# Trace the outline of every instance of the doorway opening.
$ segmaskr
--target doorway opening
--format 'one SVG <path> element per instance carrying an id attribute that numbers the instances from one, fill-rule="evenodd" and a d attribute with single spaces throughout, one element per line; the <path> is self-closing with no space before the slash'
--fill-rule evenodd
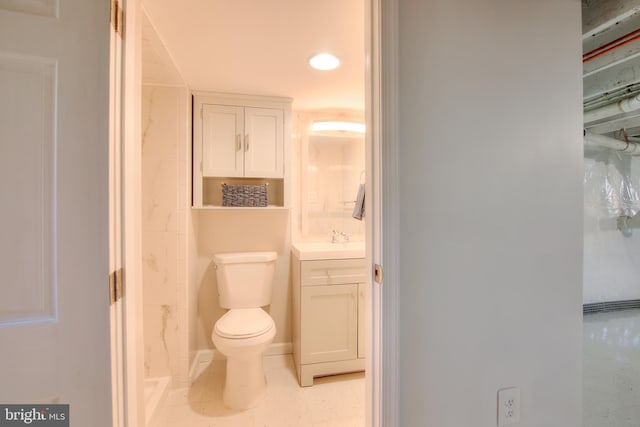
<path id="1" fill-rule="evenodd" d="M 176 312 L 178 316 L 180 316 L 184 323 L 189 326 L 195 325 L 193 330 L 198 333 L 198 328 L 202 328 L 202 327 L 197 318 L 195 321 L 189 318 L 188 311 L 192 309 L 203 311 L 199 305 L 201 301 L 197 300 L 200 296 L 197 292 L 190 294 L 193 290 L 188 282 L 185 286 L 186 291 L 183 296 L 177 298 L 183 298 L 183 307 L 187 310 L 182 310 L 181 307 L 173 307 L 169 304 L 162 303 L 158 305 L 157 315 L 160 319 L 161 330 L 168 325 L 174 326 L 171 322 L 174 321 L 172 317 Z M 179 362 L 183 364 L 178 369 L 178 381 L 183 381 L 187 384 L 191 379 L 191 375 L 198 370 L 199 362 L 203 359 L 196 359 L 198 355 L 197 348 L 194 353 L 191 340 L 193 337 L 190 329 L 189 332 L 176 338 L 176 341 L 181 342 L 177 351 Z M 189 226 L 201 227 L 204 223 L 204 228 L 210 231 L 210 225 L 207 225 L 208 219 L 202 220 L 203 216 L 207 215 L 212 216 L 219 215 L 219 212 L 215 213 L 211 211 L 205 212 L 207 213 L 199 212 L 195 213 L 187 207 L 182 214 L 191 218 L 183 219 L 178 219 L 185 222 Z M 160 90 L 155 91 L 151 91 L 156 93 L 176 91 L 174 92 L 180 92 L 180 94 L 174 94 L 176 97 L 184 99 L 183 85 L 178 84 L 174 86 L 168 85 L 160 86 Z M 367 394 L 367 403 L 368 409 L 366 409 L 366 417 L 370 419 L 376 418 L 370 414 L 373 410 L 372 407 L 377 405 L 373 405 L 369 402 L 373 399 L 370 397 L 374 395 L 379 396 L 379 393 L 375 393 L 370 390 L 375 387 L 369 383 Z M 182 272 L 187 271 L 186 276 L 188 277 L 190 273 L 189 272 L 192 267 L 192 262 L 197 264 L 198 260 L 190 260 L 187 255 L 187 259 L 178 260 L 178 263 L 183 262 L 182 267 Z M 373 254 L 377 252 L 373 247 L 375 239 L 372 239 L 371 244 L 367 251 L 367 258 L 369 266 L 373 264 L 372 259 Z M 367 157 L 367 165 L 371 164 L 372 160 L 375 156 L 370 153 L 372 151 L 371 140 L 373 139 L 370 134 L 368 137 L 369 140 L 367 144 L 368 148 Z M 187 173 L 185 173 L 185 169 L 181 170 L 180 169 L 182 162 L 178 162 L 177 168 L 179 177 L 179 179 L 190 179 L 190 175 L 188 172 L 188 168 L 186 168 Z M 188 124 L 187 127 L 179 128 L 178 133 L 180 138 L 187 134 L 187 142 L 190 143 L 190 139 L 188 136 Z M 197 250 L 198 243 L 190 243 L 180 242 L 186 248 L 187 254 L 195 245 Z M 380 364 L 380 360 L 374 356 L 370 363 L 372 367 L 375 366 L 379 370 Z M 167 339 L 170 335 L 161 336 L 161 345 L 163 346 L 168 345 L 172 341 Z M 140 295 L 140 301 L 136 304 L 140 307 L 146 305 L 148 300 L 142 295 Z M 143 163 L 144 161 L 144 151 L 146 148 L 143 138 L 143 143 L 139 150 L 141 151 L 140 158 Z M 379 328 L 380 322 L 378 321 L 369 327 L 374 330 L 372 335 L 376 335 L 375 329 Z M 144 375 L 144 371 L 148 369 L 150 373 L 154 367 L 150 364 L 145 364 L 142 374 Z M 376 225 L 372 224 L 367 226 L 368 230 L 367 231 L 368 235 L 371 235 L 372 231 Z M 375 114 L 371 111 L 367 111 L 368 118 L 366 122 L 371 123 L 371 118 Z M 143 347 L 146 354 L 148 348 L 152 348 L 152 346 L 148 347 L 146 344 L 140 343 L 141 350 Z M 144 201 L 142 206 L 140 208 L 140 215 L 141 217 L 145 214 L 144 207 Z M 371 218 L 375 218 L 376 209 L 374 208 L 370 210 L 371 214 Z M 142 242 L 141 258 L 144 259 L 144 242 Z M 141 136 L 145 136 L 145 128 L 143 127 L 140 132 Z M 191 295 L 195 295 L 198 297 L 196 300 L 190 299 Z M 129 36 L 132 36 L 133 31 L 129 26 Z M 169 358 L 169 362 L 163 361 L 170 366 L 172 358 Z M 143 185 L 145 179 L 143 170 L 143 175 L 141 178 Z M 211 272 L 207 272 L 205 268 L 203 275 L 211 274 Z M 152 86 L 146 84 L 147 88 L 142 90 L 150 91 L 149 86 Z M 373 296 L 370 298 L 376 300 L 376 297 L 379 302 L 379 297 Z M 375 308 L 370 311 L 370 313 L 377 313 Z M 373 189 L 375 184 L 371 183 L 369 188 Z M 367 171 L 367 179 L 371 172 Z M 286 342 L 283 347 L 286 352 Z M 189 161 L 189 156 L 187 156 L 186 161 Z M 196 343 L 198 338 L 196 335 L 195 339 Z M 173 380 L 174 377 L 173 372 L 171 375 Z M 376 127 L 371 126 L 371 130 Z M 154 353 L 150 349 L 149 353 Z M 367 13 L 371 14 L 370 9 Z M 141 15 L 143 10 L 140 9 Z M 371 82 L 369 79 L 368 86 Z M 186 128 L 187 132 L 183 132 Z M 179 234 L 177 238 L 181 238 Z M 144 323 L 143 319 L 140 323 Z M 175 325 L 179 325 L 179 323 L 175 323 Z M 165 333 L 168 329 L 164 329 Z M 379 350 L 378 346 L 375 350 Z M 367 8 L 371 7 L 369 4 Z M 183 154 L 179 154 L 178 157 L 182 155 Z M 144 265 L 140 267 L 143 269 Z M 184 311 L 188 313 L 185 315 Z M 143 34 L 139 34 L 140 37 Z M 153 98 L 153 95 L 149 96 Z M 142 195 L 144 199 L 144 194 L 142 194 Z M 367 202 L 371 204 L 371 201 Z M 379 218 L 376 220 L 379 222 Z"/>

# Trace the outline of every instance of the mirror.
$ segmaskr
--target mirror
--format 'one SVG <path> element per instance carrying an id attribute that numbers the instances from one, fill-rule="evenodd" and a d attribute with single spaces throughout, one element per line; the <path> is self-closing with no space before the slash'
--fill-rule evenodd
<path id="1" fill-rule="evenodd" d="M 310 132 L 301 140 L 301 237 L 305 240 L 325 241 L 331 239 L 333 230 L 346 233 L 351 241 L 364 241 L 365 229 L 364 221 L 352 218 L 360 184 L 365 183 L 365 139 L 364 134 L 353 132 Z"/>

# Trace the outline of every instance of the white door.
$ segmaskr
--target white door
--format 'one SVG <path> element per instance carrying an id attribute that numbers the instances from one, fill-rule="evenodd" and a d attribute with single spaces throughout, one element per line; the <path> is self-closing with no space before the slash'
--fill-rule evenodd
<path id="1" fill-rule="evenodd" d="M 111 426 L 111 393 L 108 279 L 109 273 L 108 181 L 109 83 L 109 1 L 63 0 L 0 0 L 0 187 L 3 200 L 0 209 L 0 264 L 2 275 L 0 306 L 0 403 L 70 403 L 71 426 Z"/>

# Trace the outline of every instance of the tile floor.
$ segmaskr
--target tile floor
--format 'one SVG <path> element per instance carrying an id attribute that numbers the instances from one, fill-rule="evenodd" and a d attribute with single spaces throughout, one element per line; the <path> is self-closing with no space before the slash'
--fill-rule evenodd
<path id="1" fill-rule="evenodd" d="M 363 373 L 357 373 L 316 379 L 313 387 L 300 388 L 298 384 L 291 355 L 265 357 L 265 369 L 268 380 L 268 393 L 262 404 L 247 411 L 236 411 L 226 408 L 222 403 L 222 390 L 225 372 L 225 361 L 215 361 L 198 378 L 190 389 L 172 390 L 163 405 L 158 411 L 153 427 L 173 427 L 178 426 L 201 427 L 247 427 L 251 426 L 270 427 L 364 427 L 365 400 L 364 395 L 365 382 Z M 624 310 L 584 315 L 584 338 L 583 427 L 640 427 L 640 310 Z"/>
<path id="2" fill-rule="evenodd" d="M 584 350 L 583 367 L 584 371 L 583 394 L 583 427 L 640 427 L 640 310 L 634 309 L 591 314 L 585 315 L 583 328 L 584 340 Z"/>
<path id="3" fill-rule="evenodd" d="M 224 361 L 214 361 L 194 382 L 191 388 L 170 391 L 163 405 L 159 408 L 152 427 L 174 427 L 178 426 L 199 427 L 329 427 L 365 427 L 365 381 L 363 372 L 321 378 L 317 378 L 312 387 L 301 388 L 298 384 L 291 355 L 265 357 L 265 372 L 268 383 L 267 395 L 260 405 L 246 411 L 236 411 L 225 407 L 222 402 L 222 391 L 226 366 Z"/>

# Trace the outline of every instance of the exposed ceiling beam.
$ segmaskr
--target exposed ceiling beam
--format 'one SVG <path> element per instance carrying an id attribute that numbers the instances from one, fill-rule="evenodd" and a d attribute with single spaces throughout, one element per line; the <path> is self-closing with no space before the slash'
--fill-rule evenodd
<path id="1" fill-rule="evenodd" d="M 593 124 L 585 125 L 585 128 L 594 133 L 601 134 L 609 134 L 613 132 L 619 131 L 621 129 L 628 129 L 640 127 L 640 113 L 635 113 L 637 114 L 618 118 L 604 122 Z M 633 135 L 636 136 L 635 132 Z"/>
<path id="2" fill-rule="evenodd" d="M 584 37 L 583 38 L 583 91 L 585 114 L 585 125 L 591 132 L 605 134 L 625 128 L 640 126 L 640 110 L 636 111 L 636 97 L 640 91 L 640 2 L 636 0 L 582 0 Z M 635 102 L 633 109 L 625 103 L 631 99 Z"/>
<path id="3" fill-rule="evenodd" d="M 586 38 L 605 29 L 613 26 L 618 22 L 636 13 L 640 12 L 640 5 L 637 0 L 582 0 L 582 31 Z"/>

